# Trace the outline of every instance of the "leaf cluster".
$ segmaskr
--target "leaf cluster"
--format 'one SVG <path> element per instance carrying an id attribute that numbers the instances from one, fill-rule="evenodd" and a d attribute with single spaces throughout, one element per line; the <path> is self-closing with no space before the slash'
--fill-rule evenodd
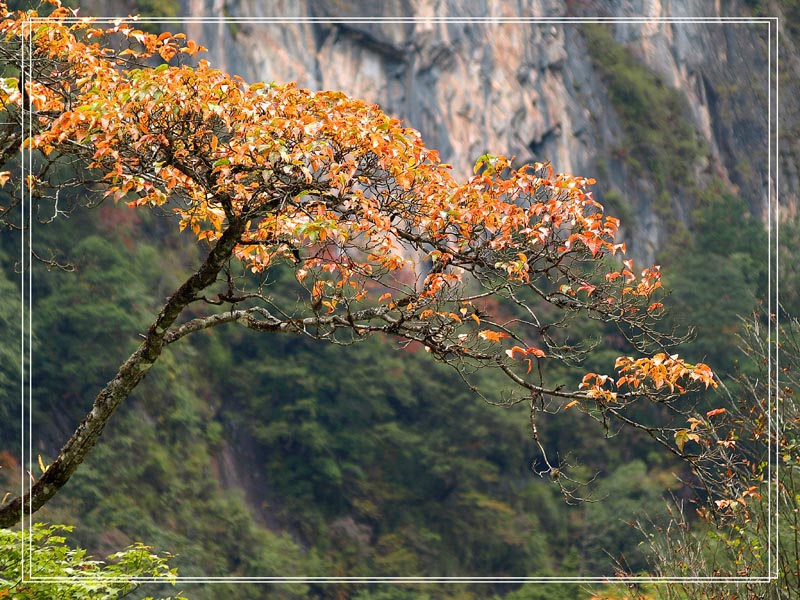
<path id="1" fill-rule="evenodd" d="M 140 580 L 161 580 L 174 583 L 177 572 L 167 562 L 172 556 L 155 554 L 152 549 L 142 544 L 134 544 L 124 550 L 110 555 L 106 561 L 95 560 L 88 556 L 85 550 L 69 547 L 62 533 L 72 531 L 71 527 L 36 523 L 31 530 L 25 532 L 0 529 L 0 596 L 16 599 L 56 599 L 60 600 L 94 598 L 101 600 L 112 600 L 129 594 L 140 586 Z"/>

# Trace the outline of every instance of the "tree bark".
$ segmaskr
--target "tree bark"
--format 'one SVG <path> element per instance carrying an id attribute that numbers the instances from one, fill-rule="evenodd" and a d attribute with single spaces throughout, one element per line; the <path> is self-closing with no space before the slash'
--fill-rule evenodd
<path id="1" fill-rule="evenodd" d="M 81 422 L 71 437 L 63 447 L 54 461 L 33 485 L 27 494 L 13 498 L 0 507 L 0 527 L 8 528 L 21 521 L 24 511 L 36 512 L 64 486 L 94 446 L 112 415 L 140 382 L 159 357 L 165 345 L 164 338 L 169 328 L 187 305 L 196 299 L 200 292 L 216 281 L 217 276 L 231 255 L 245 228 L 245 219 L 238 219 L 230 224 L 211 251 L 202 265 L 167 301 L 156 319 L 150 327 L 142 344 L 120 367 L 115 376 L 96 397 L 92 409 Z"/>

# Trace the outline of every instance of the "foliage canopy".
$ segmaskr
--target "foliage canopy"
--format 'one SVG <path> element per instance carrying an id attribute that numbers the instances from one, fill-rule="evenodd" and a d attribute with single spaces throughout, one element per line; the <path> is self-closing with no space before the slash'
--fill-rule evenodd
<path id="1" fill-rule="evenodd" d="M 645 422 L 636 410 L 642 400 L 660 403 L 685 423 L 693 409 L 679 400 L 690 388 L 717 385 L 707 364 L 690 364 L 668 350 L 677 339 L 655 327 L 663 309 L 659 266 L 637 270 L 615 237 L 620 224 L 591 195 L 592 179 L 557 173 L 546 163 L 514 167 L 509 158 L 487 154 L 477 159 L 473 176 L 461 183 L 414 131 L 372 105 L 336 92 L 313 92 L 290 85 L 250 84 L 193 58 L 204 49 L 181 34 L 150 34 L 121 21 L 103 25 L 60 6 L 46 19 L 9 11 L 2 5 L 0 60 L 8 72 L 20 65 L 22 73 L 0 80 L 0 105 L 6 125 L 0 131 L 1 162 L 11 165 L 22 149 L 23 177 L 10 169 L 0 173 L 4 196 L 0 221 L 26 235 L 31 231 L 21 204 L 28 197 L 34 214 L 58 216 L 82 203 L 74 189 L 97 189 L 117 201 L 174 215 L 180 228 L 210 247 L 202 263 L 173 292 L 142 335 L 143 341 L 94 400 L 94 407 L 28 494 L 0 506 L 0 526 L 15 524 L 25 505 L 36 511 L 66 483 L 96 442 L 104 426 L 169 345 L 190 334 L 230 322 L 261 332 L 291 333 L 337 344 L 353 344 L 381 332 L 409 347 L 420 347 L 455 369 L 473 391 L 503 405 L 528 402 L 534 439 L 540 413 L 579 410 L 607 426 L 611 421 L 645 431 L 675 455 L 695 461 L 683 448 L 698 435 L 680 424 Z M 568 389 L 548 376 L 548 365 L 579 362 L 594 345 L 570 340 L 569 324 L 585 318 L 613 324 L 636 352 L 616 359 L 617 375 L 587 373 L 578 389 Z M 488 367 L 505 374 L 511 388 L 491 396 L 479 386 L 479 371 Z M 540 442 L 545 468 L 568 496 L 573 493 L 564 466 L 547 456 Z M 291 270 L 293 296 L 273 294 L 269 285 L 277 272 Z"/>

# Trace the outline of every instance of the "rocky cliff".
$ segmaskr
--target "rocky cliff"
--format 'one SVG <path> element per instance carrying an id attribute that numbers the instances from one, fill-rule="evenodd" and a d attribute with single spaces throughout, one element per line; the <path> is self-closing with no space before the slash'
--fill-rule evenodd
<path id="1" fill-rule="evenodd" d="M 780 6 L 754 7 L 755 3 L 684 0 L 541 0 L 385 0 L 367 3 L 351 0 L 261 1 L 255 0 L 183 0 L 183 15 L 207 19 L 185 25 L 189 35 L 207 44 L 211 61 L 250 80 L 294 81 L 311 89 L 337 89 L 373 101 L 423 133 L 425 140 L 462 174 L 468 173 L 475 158 L 485 152 L 511 154 L 521 161 L 549 159 L 557 170 L 597 177 L 596 195 L 630 224 L 625 233 L 635 254 L 642 260 L 652 260 L 676 222 L 685 221 L 695 202 L 685 183 L 701 188 L 715 177 L 745 199 L 754 214 L 767 222 L 770 197 L 775 197 L 775 161 L 769 174 L 770 114 L 775 115 L 775 73 L 769 69 L 770 25 L 752 19 L 754 14 L 780 15 Z M 673 122 L 647 124 L 650 145 L 658 146 L 662 135 L 669 161 L 678 164 L 659 181 L 636 154 L 637 125 L 619 107 L 628 100 L 624 78 L 632 75 L 629 66 L 598 65 L 597 57 L 611 50 L 586 33 L 586 22 L 612 17 L 609 40 L 656 76 L 655 83 L 682 100 L 681 109 L 667 120 L 685 120 L 697 133 L 701 151 L 684 152 L 673 137 L 687 134 Z M 779 189 L 783 216 L 796 214 L 798 202 L 797 146 L 798 100 L 789 88 L 799 69 L 793 42 L 784 32 L 781 42 L 782 93 L 780 97 L 781 141 Z M 662 102 L 668 96 L 653 95 L 652 103 Z M 730 17 L 748 17 L 751 21 L 730 21 Z M 208 18 L 227 17 L 225 24 Z M 655 152 L 652 160 L 666 162 Z"/>

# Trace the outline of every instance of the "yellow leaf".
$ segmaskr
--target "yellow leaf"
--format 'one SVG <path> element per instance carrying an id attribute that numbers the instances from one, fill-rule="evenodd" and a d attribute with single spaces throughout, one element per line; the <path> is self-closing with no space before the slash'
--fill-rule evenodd
<path id="1" fill-rule="evenodd" d="M 685 429 L 681 429 L 675 432 L 674 437 L 676 446 L 679 452 L 683 452 L 685 444 L 689 439 L 689 432 Z"/>

